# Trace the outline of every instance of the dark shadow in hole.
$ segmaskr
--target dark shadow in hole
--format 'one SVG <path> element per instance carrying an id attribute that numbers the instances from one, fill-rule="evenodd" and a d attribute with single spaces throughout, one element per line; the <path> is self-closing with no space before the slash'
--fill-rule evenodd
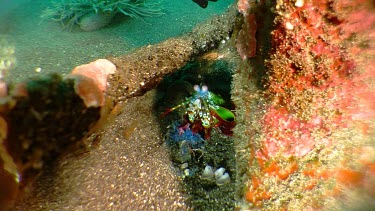
<path id="1" fill-rule="evenodd" d="M 195 210 L 233 210 L 235 203 L 234 199 L 235 185 L 235 155 L 233 142 L 233 138 L 222 133 L 219 128 L 213 128 L 211 132 L 211 137 L 206 141 L 202 135 L 193 133 L 189 134 L 187 130 L 181 135 L 181 126 L 187 126 L 182 123 L 188 121 L 186 116 L 187 106 L 181 106 L 160 119 L 160 126 L 164 136 L 164 141 L 169 149 L 171 159 L 175 167 L 176 172 L 182 179 L 182 186 L 187 195 L 187 203 Z M 233 64 L 225 60 L 204 61 L 198 59 L 189 63 L 172 75 L 166 76 L 157 88 L 158 92 L 155 106 L 156 114 L 159 115 L 163 114 L 167 109 L 172 108 L 184 102 L 195 93 L 194 85 L 207 86 L 209 91 L 222 97 L 226 101 L 221 106 L 230 110 L 234 110 L 234 106 L 230 98 Z M 217 185 L 214 178 L 206 180 L 201 178 L 202 173 L 206 165 L 212 166 L 213 170 L 223 167 L 230 176 L 230 181 L 223 185 Z"/>

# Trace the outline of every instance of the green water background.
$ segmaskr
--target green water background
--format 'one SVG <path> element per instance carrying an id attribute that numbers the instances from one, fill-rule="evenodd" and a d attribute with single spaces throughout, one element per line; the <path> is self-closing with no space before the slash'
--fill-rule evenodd
<path id="1" fill-rule="evenodd" d="M 158 43 L 171 37 L 175 37 L 188 32 L 195 26 L 213 16 L 224 12 L 235 0 L 220 0 L 216 2 L 210 2 L 206 9 L 201 8 L 191 0 L 161 0 L 160 2 L 165 14 L 159 17 L 139 19 L 125 18 L 110 25 L 100 30 L 91 32 L 83 32 L 79 30 L 68 31 L 64 31 L 58 23 L 53 21 L 43 20 L 41 16 L 43 10 L 51 6 L 51 0 L 22 0 L 18 1 L 4 0 L 0 0 L 0 35 L 9 35 L 11 41 L 15 46 L 16 65 L 11 70 L 8 75 L 8 80 L 15 81 L 20 81 L 34 75 L 56 72 L 66 74 L 70 72 L 75 66 L 89 62 L 99 58 L 104 58 L 108 56 L 118 56 L 128 53 L 137 48 L 146 45 Z"/>

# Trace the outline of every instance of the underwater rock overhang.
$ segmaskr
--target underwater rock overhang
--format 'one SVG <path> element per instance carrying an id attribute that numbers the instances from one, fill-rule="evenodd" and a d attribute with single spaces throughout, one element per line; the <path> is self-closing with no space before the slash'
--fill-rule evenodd
<path id="1" fill-rule="evenodd" d="M 324 4 L 316 5 L 311 2 L 298 0 L 277 2 L 276 12 L 277 30 L 272 34 L 276 37 L 275 44 L 280 44 L 278 53 L 268 61 L 268 96 L 277 96 L 272 102 L 279 107 L 261 107 L 270 101 L 263 99 L 258 101 L 260 93 L 251 88 L 255 75 L 249 67 L 239 70 L 235 77 L 234 90 L 237 97 L 235 102 L 239 111 L 236 117 L 240 126 L 236 128 L 235 134 L 239 134 L 242 138 L 238 141 L 237 156 L 244 159 L 238 176 L 242 179 L 242 189 L 236 192 L 238 206 L 244 209 L 310 209 L 330 208 L 342 206 L 351 197 L 351 190 L 359 190 L 361 198 L 367 202 L 364 193 L 374 196 L 373 189 L 374 168 L 373 155 L 373 115 L 373 90 L 369 90 L 363 80 L 371 80 L 373 61 L 365 58 L 373 58 L 374 53 L 372 44 L 366 38 L 366 26 L 371 26 L 373 14 L 368 12 L 368 8 L 374 8 L 366 1 L 353 5 L 347 1 L 324 1 Z M 296 104 L 286 102 L 299 91 L 304 90 L 300 83 L 312 82 L 301 73 L 315 69 L 300 68 L 309 63 L 302 63 L 307 59 L 315 56 L 326 59 L 316 64 L 334 67 L 341 63 L 344 70 L 361 67 L 363 72 L 357 77 L 344 71 L 338 75 L 332 74 L 316 76 L 325 79 L 308 84 L 324 88 L 321 82 L 330 83 L 329 78 L 343 82 L 334 85 L 346 85 L 339 88 L 329 89 L 337 95 L 326 95 L 327 99 L 333 98 L 337 101 L 319 101 L 320 98 L 309 98 Z M 156 77 L 161 81 L 160 75 L 155 75 L 151 72 L 144 75 L 140 74 L 140 80 L 133 69 L 134 81 L 129 82 L 121 76 L 112 76 L 108 81 L 121 81 L 110 92 L 110 96 L 117 97 L 118 102 L 139 95 L 152 88 L 151 78 Z M 330 108 L 340 105 L 351 105 L 337 108 L 332 113 L 322 108 L 323 114 L 333 117 L 342 117 L 350 112 L 353 118 L 347 119 L 349 124 L 342 127 L 336 122 L 344 122 L 342 118 L 314 118 L 310 123 L 300 119 L 301 110 L 312 111 L 308 107 L 307 102 L 333 102 Z M 322 27 L 343 27 L 344 31 L 364 36 L 349 36 L 352 42 L 340 44 L 347 49 L 332 48 L 342 37 L 337 34 L 323 34 L 329 39 L 318 39 L 313 42 L 307 43 L 306 36 L 294 37 L 305 33 L 322 34 Z M 329 132 L 328 139 L 319 138 L 322 144 L 317 149 L 315 145 L 302 145 L 302 151 L 297 150 L 301 145 L 289 141 L 308 140 L 319 137 Z M 290 54 L 290 49 L 299 49 L 301 44 L 308 44 L 315 53 L 300 57 L 300 49 Z M 289 113 L 290 110 L 282 108 L 282 105 L 298 105 L 303 107 L 294 111 L 297 115 Z M 137 121 L 129 125 L 126 136 L 132 131 L 136 131 Z M 358 28 L 358 17 L 372 17 L 363 19 L 365 24 Z M 353 95 L 357 96 L 354 100 L 364 101 L 357 107 L 353 107 Z M 239 3 L 259 2 L 268 4 L 272 1 L 249 1 L 243 0 Z M 346 58 L 345 54 L 356 55 L 354 66 L 350 57 Z M 301 98 L 291 99 L 300 100 L 315 96 L 308 93 Z M 339 17 L 332 13 L 332 8 L 342 13 Z M 194 55 L 194 48 L 187 51 L 187 55 Z M 279 56 L 292 56 L 291 58 L 279 60 Z M 304 127 L 315 128 L 311 134 Z M 0 134 L 4 136 L 7 127 L 3 127 Z M 288 146 L 286 150 L 279 151 L 280 146 Z M 158 52 L 170 53 L 159 47 Z M 323 93 L 321 89 L 315 89 L 316 94 Z M 283 87 L 293 88 L 284 93 Z M 200 49 L 202 43 L 197 42 L 196 48 Z M 298 61 L 291 65 L 285 61 Z M 306 31 L 297 27 L 307 27 Z M 346 108 L 356 108 L 349 112 Z M 327 120 L 335 122 L 327 125 Z M 337 55 L 345 57 L 338 60 Z M 294 15 L 285 15 L 287 11 Z M 306 139 L 294 139 L 301 136 Z M 279 152 L 288 156 L 279 156 Z M 119 71 L 126 74 L 126 69 Z M 272 145 L 279 140 L 279 145 Z M 260 16 L 257 23 L 264 17 Z M 294 134 L 289 131 L 299 131 Z M 289 75 L 280 73 L 294 73 Z M 314 21 L 320 22 L 317 26 Z M 145 61 L 150 59 L 144 56 Z M 149 52 L 153 51 L 151 45 Z M 259 54 L 266 51 L 262 49 Z M 288 95 L 292 90 L 294 94 Z M 5 121 L 0 121 L 3 126 Z M 300 33 L 294 33 L 297 29 Z M 149 84 L 143 88 L 143 84 Z M 286 126 L 290 130 L 284 130 Z M 158 58 L 149 57 L 154 60 Z"/>

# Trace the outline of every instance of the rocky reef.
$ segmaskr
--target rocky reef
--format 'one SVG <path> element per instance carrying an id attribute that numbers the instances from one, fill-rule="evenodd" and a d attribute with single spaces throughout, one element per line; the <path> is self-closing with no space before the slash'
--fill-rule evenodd
<path id="1" fill-rule="evenodd" d="M 374 46 L 370 45 L 374 28 L 374 8 L 370 1 L 355 2 L 349 1 L 297 1 L 239 1 L 238 6 L 244 17 L 243 30 L 247 30 L 249 35 L 255 32 L 250 26 L 256 18 L 257 36 L 256 56 L 248 46 L 254 44 L 253 38 L 245 38 L 241 30 L 237 38 L 237 48 L 243 58 L 250 58 L 238 70 L 234 77 L 233 98 L 239 112 L 238 124 L 244 124 L 236 129 L 240 139 L 237 143 L 238 157 L 243 158 L 238 161 L 240 178 L 247 178 L 240 182 L 239 206 L 244 209 L 281 210 L 368 209 L 375 206 L 369 199 L 373 198 L 374 164 L 374 113 L 373 100 Z M 367 21 L 358 21 L 365 17 Z"/>

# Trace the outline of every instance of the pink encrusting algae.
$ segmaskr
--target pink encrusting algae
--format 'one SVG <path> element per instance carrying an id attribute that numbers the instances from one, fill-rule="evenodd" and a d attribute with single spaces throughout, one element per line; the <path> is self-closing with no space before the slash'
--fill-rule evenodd
<path id="1" fill-rule="evenodd" d="M 255 16 L 254 14 L 249 13 L 250 5 L 250 1 L 244 0 L 240 0 L 242 1 L 238 1 L 238 11 L 243 14 L 243 20 L 244 18 L 243 24 L 240 30 L 236 39 L 236 45 L 237 51 L 243 60 L 254 57 L 256 54 L 256 38 L 255 38 L 257 26 Z"/>
<path id="2" fill-rule="evenodd" d="M 374 96 L 374 92 L 367 89 L 367 85 L 360 80 L 368 72 L 361 72 L 356 62 L 348 52 L 352 47 L 347 38 L 363 31 L 363 28 L 356 27 L 358 18 L 348 19 L 341 19 L 340 12 L 331 8 L 345 8 L 350 6 L 353 12 L 346 17 L 359 16 L 367 13 L 369 21 L 373 19 L 375 15 L 371 15 L 363 8 L 353 9 L 357 5 L 347 3 L 346 7 L 339 1 L 307 2 L 302 6 L 296 8 L 292 2 L 285 1 L 278 11 L 279 16 L 276 17 L 276 28 L 272 33 L 273 37 L 272 42 L 274 50 L 268 63 L 268 78 L 267 91 L 273 102 L 271 106 L 267 108 L 263 120 L 265 137 L 264 150 L 273 155 L 279 151 L 285 151 L 286 155 L 304 156 L 313 149 L 315 144 L 321 142 L 328 144 L 330 133 L 337 128 L 346 127 L 348 122 L 354 118 L 369 117 L 374 114 L 373 98 L 367 96 Z M 366 21 L 365 25 L 370 26 L 370 22 Z M 314 138 L 314 132 L 317 132 L 318 136 Z"/>
<path id="3" fill-rule="evenodd" d="M 236 46 L 239 53 L 242 59 L 244 60 L 247 58 L 251 58 L 255 56 L 256 52 L 256 41 L 255 37 L 256 31 L 256 26 L 255 15 L 253 14 L 249 14 L 244 17 L 244 23 L 242 28 L 239 32 L 238 34 Z"/>
<path id="4" fill-rule="evenodd" d="M 265 139 L 263 141 L 263 146 L 260 153 L 258 150 L 257 156 L 261 157 L 263 156 L 267 158 L 272 157 L 280 153 L 284 156 L 297 156 L 301 157 L 307 154 L 314 148 L 315 144 L 319 141 L 327 142 L 327 139 L 318 140 L 313 137 L 314 130 L 320 130 L 323 128 L 321 119 L 317 118 L 311 122 L 299 119 L 288 113 L 286 109 L 269 108 L 266 113 L 263 119 Z"/>
<path id="5" fill-rule="evenodd" d="M 270 210 L 313 210 L 322 209 L 332 206 L 340 207 L 345 194 L 349 194 L 348 186 L 367 191 L 364 195 L 375 195 L 364 186 L 374 179 L 373 167 L 374 163 L 374 141 L 371 137 L 374 133 L 375 104 L 374 75 L 375 68 L 373 39 L 375 34 L 375 7 L 370 1 L 325 0 L 321 1 L 286 0 L 278 1 L 273 9 L 275 13 L 274 28 L 271 33 L 271 51 L 265 63 L 265 89 L 262 93 L 263 99 L 258 111 L 252 109 L 259 118 L 259 129 L 254 133 L 254 129 L 248 128 L 248 134 L 254 134 L 250 139 L 250 154 L 249 181 L 243 198 L 249 203 L 246 208 L 255 206 Z M 248 39 L 244 39 L 240 31 L 237 40 L 237 50 L 242 58 L 250 58 L 255 55 L 250 56 L 243 53 Z M 252 23 L 247 19 L 252 15 L 246 7 L 248 1 L 239 1 L 238 6 L 240 12 L 244 14 L 244 23 Z M 364 161 L 355 158 L 366 154 Z M 260 15 L 254 15 L 254 20 L 260 20 Z M 260 197 L 262 192 L 267 192 L 266 197 Z M 250 34 L 255 41 L 256 33 Z M 263 43 L 261 35 L 256 37 Z M 334 199 L 328 197 L 334 195 Z"/>

